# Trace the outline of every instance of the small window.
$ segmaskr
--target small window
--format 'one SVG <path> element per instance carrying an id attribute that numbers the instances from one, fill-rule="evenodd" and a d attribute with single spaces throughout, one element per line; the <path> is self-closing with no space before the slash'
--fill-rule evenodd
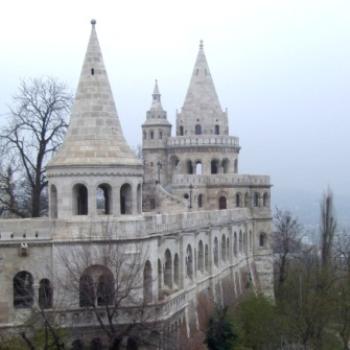
<path id="1" fill-rule="evenodd" d="M 95 71 L 94 72 L 94 68 L 91 68 L 91 75 L 94 75 Z"/>
<path id="2" fill-rule="evenodd" d="M 220 134 L 220 126 L 219 125 L 215 125 L 215 134 L 218 135 Z"/>
<path id="3" fill-rule="evenodd" d="M 204 195 L 200 194 L 198 196 L 198 208 L 202 208 L 203 204 L 203 196 Z"/>
<path id="4" fill-rule="evenodd" d="M 202 129 L 200 124 L 197 124 L 195 127 L 195 134 L 197 135 L 201 135 L 202 133 Z"/>
<path id="5" fill-rule="evenodd" d="M 154 132 L 153 129 L 150 133 L 150 139 L 154 139 Z"/>
<path id="6" fill-rule="evenodd" d="M 180 136 L 183 136 L 184 134 L 184 127 L 182 126 L 179 127 L 179 132 Z"/>

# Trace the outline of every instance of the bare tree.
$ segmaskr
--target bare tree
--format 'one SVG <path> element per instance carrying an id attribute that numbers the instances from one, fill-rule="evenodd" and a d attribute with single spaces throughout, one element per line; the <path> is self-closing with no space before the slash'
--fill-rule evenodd
<path id="1" fill-rule="evenodd" d="M 323 268 L 329 267 L 332 259 L 332 253 L 333 243 L 337 225 L 336 220 L 334 215 L 333 198 L 333 193 L 329 188 L 324 194 L 323 198 L 321 202 L 321 212 L 320 233 L 321 255 L 321 263 Z"/>
<path id="2" fill-rule="evenodd" d="M 1 187 L 5 195 L 1 196 L 1 205 L 7 210 L 16 215 L 38 217 L 42 212 L 42 199 L 47 183 L 45 172 L 45 166 L 48 159 L 57 149 L 63 141 L 67 126 L 67 118 L 72 102 L 72 95 L 64 84 L 53 78 L 39 78 L 22 81 L 11 105 L 8 124 L 3 129 L 0 136 L 3 155 L 6 154 L 7 164 L 2 163 L 2 180 Z M 12 185 L 6 179 L 10 174 L 12 178 L 12 182 L 22 178 L 25 191 L 18 193 Z M 15 197 L 20 195 L 29 197 L 27 201 Z M 20 207 L 19 203 L 28 203 L 28 207 Z M 16 167 L 9 168 L 14 163 Z"/>
<path id="3" fill-rule="evenodd" d="M 302 231 L 302 227 L 297 218 L 293 217 L 289 211 L 283 211 L 277 208 L 274 217 L 274 225 L 275 229 L 273 235 L 273 249 L 278 258 L 277 263 L 278 270 L 277 275 L 277 290 L 279 290 L 287 278 L 288 270 L 289 265 L 292 254 L 295 253 L 300 252 L 301 247 Z"/>

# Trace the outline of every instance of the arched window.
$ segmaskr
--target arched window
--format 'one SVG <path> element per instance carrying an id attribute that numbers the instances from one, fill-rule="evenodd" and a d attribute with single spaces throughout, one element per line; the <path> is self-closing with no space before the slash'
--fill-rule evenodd
<path id="1" fill-rule="evenodd" d="M 190 244 L 187 245 L 186 254 L 186 269 L 187 275 L 191 280 L 193 277 L 193 260 L 192 249 Z"/>
<path id="2" fill-rule="evenodd" d="M 33 277 L 28 271 L 22 271 L 17 273 L 14 277 L 13 282 L 13 294 L 14 292 L 13 298 L 14 308 L 30 308 L 33 304 L 33 298 L 34 294 L 33 287 Z"/>
<path id="3" fill-rule="evenodd" d="M 227 209 L 227 201 L 225 196 L 221 196 L 219 199 L 219 208 L 220 210 Z"/>
<path id="4" fill-rule="evenodd" d="M 226 236 L 224 235 L 222 236 L 221 247 L 221 255 L 222 261 L 226 261 Z"/>
<path id="5" fill-rule="evenodd" d="M 238 160 L 237 157 L 234 161 L 234 173 L 238 173 Z"/>
<path id="6" fill-rule="evenodd" d="M 235 197 L 236 201 L 236 207 L 240 207 L 242 206 L 241 199 L 241 193 L 236 193 Z"/>
<path id="7" fill-rule="evenodd" d="M 50 208 L 51 218 L 57 218 L 57 198 L 57 191 L 56 186 L 52 184 L 50 187 Z"/>
<path id="8" fill-rule="evenodd" d="M 160 259 L 158 259 L 158 299 L 161 300 L 162 296 L 161 292 L 162 288 L 162 264 Z"/>
<path id="9" fill-rule="evenodd" d="M 196 166 L 195 170 L 195 174 L 198 175 L 202 175 L 202 162 L 199 160 L 197 160 L 195 166 Z"/>
<path id="10" fill-rule="evenodd" d="M 238 252 L 237 245 L 237 234 L 238 233 L 234 232 L 234 245 L 233 243 L 234 256 L 236 257 Z"/>
<path id="11" fill-rule="evenodd" d="M 195 125 L 195 134 L 197 135 L 201 135 L 202 133 L 202 129 L 200 124 L 196 124 L 198 125 Z"/>
<path id="12" fill-rule="evenodd" d="M 192 162 L 191 160 L 187 160 L 186 164 L 187 166 L 187 174 L 193 174 L 193 167 Z"/>
<path id="13" fill-rule="evenodd" d="M 141 184 L 138 184 L 137 189 L 137 211 L 140 215 L 142 212 L 142 189 Z"/>
<path id="14" fill-rule="evenodd" d="M 202 208 L 203 204 L 203 194 L 199 194 L 197 199 L 198 203 L 198 208 Z"/>
<path id="15" fill-rule="evenodd" d="M 224 159 L 222 162 L 223 173 L 228 173 L 229 171 L 229 161 L 228 159 Z"/>
<path id="16" fill-rule="evenodd" d="M 179 132 L 180 136 L 183 136 L 184 134 L 184 127 L 182 126 L 179 127 Z"/>
<path id="17" fill-rule="evenodd" d="M 209 248 L 207 243 L 205 246 L 205 268 L 206 272 L 209 272 Z"/>
<path id="18" fill-rule="evenodd" d="M 73 213 L 76 215 L 87 215 L 88 213 L 88 191 L 85 185 L 81 184 L 76 184 L 73 188 Z"/>
<path id="19" fill-rule="evenodd" d="M 111 209 L 112 197 L 111 192 L 112 194 L 111 186 L 107 184 L 101 184 L 97 187 L 96 196 L 96 201 L 97 213 L 103 215 L 107 215 L 111 214 Z"/>
<path id="20" fill-rule="evenodd" d="M 218 265 L 218 240 L 216 236 L 214 239 L 213 255 L 214 257 L 214 263 L 217 267 Z"/>
<path id="21" fill-rule="evenodd" d="M 169 249 L 168 248 L 165 252 L 165 256 L 164 275 L 164 285 L 171 289 L 172 287 L 172 258 L 171 253 Z"/>
<path id="22" fill-rule="evenodd" d="M 125 184 L 121 186 L 120 193 L 120 210 L 121 214 L 132 214 L 132 192 L 131 185 L 129 184 Z"/>
<path id="23" fill-rule="evenodd" d="M 53 299 L 53 292 L 51 284 L 49 280 L 47 279 L 42 279 L 39 283 L 39 298 L 38 303 L 39 301 L 39 307 L 42 309 L 47 309 L 52 307 Z"/>
<path id="24" fill-rule="evenodd" d="M 226 259 L 229 260 L 230 260 L 230 241 L 229 237 L 227 237 L 226 242 Z"/>
<path id="25" fill-rule="evenodd" d="M 267 239 L 267 237 L 265 233 L 260 233 L 259 238 L 259 246 L 262 248 L 266 247 Z"/>
<path id="26" fill-rule="evenodd" d="M 219 161 L 217 159 L 213 159 L 211 162 L 211 174 L 217 174 L 219 169 L 218 170 L 219 166 Z"/>
<path id="27" fill-rule="evenodd" d="M 153 298 L 152 295 L 152 267 L 150 261 L 147 261 L 145 264 L 143 274 L 143 289 L 144 303 L 151 303 Z"/>
<path id="28" fill-rule="evenodd" d="M 254 207 L 259 207 L 260 195 L 258 192 L 255 192 L 254 195 Z"/>
<path id="29" fill-rule="evenodd" d="M 174 257 L 174 281 L 177 286 L 179 286 L 180 281 L 179 258 L 178 254 L 176 253 Z"/>
<path id="30" fill-rule="evenodd" d="M 267 192 L 266 191 L 263 195 L 263 205 L 264 207 L 268 207 L 268 204 L 269 196 Z"/>
<path id="31" fill-rule="evenodd" d="M 154 139 L 154 132 L 152 129 L 150 132 L 150 139 Z"/>
<path id="32" fill-rule="evenodd" d="M 215 135 L 219 135 L 220 133 L 220 126 L 219 125 L 215 125 L 215 130 L 214 131 Z"/>
<path id="33" fill-rule="evenodd" d="M 114 302 L 114 278 L 112 273 L 107 267 L 99 265 L 91 266 L 85 270 L 80 279 L 79 288 L 79 303 L 80 307 L 87 307 L 97 305 L 97 306 L 112 305 Z"/>
<path id="34" fill-rule="evenodd" d="M 245 193 L 244 202 L 244 206 L 246 207 L 250 207 L 249 193 L 247 192 Z"/>
<path id="35" fill-rule="evenodd" d="M 198 246 L 198 267 L 199 271 L 203 273 L 204 271 L 204 249 L 202 240 L 200 240 Z"/>

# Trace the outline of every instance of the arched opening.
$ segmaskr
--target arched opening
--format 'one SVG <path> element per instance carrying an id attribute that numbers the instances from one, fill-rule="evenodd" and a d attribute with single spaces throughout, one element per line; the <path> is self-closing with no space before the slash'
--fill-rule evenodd
<path id="1" fill-rule="evenodd" d="M 223 173 L 225 173 L 225 174 L 229 172 L 229 161 L 228 159 L 224 159 L 222 162 Z"/>
<path id="2" fill-rule="evenodd" d="M 238 252 L 237 245 L 237 235 L 235 231 L 234 234 L 234 241 L 233 245 L 234 255 L 236 257 Z"/>
<path id="3" fill-rule="evenodd" d="M 260 195 L 258 192 L 255 192 L 254 195 L 254 207 L 259 207 Z"/>
<path id="4" fill-rule="evenodd" d="M 182 136 L 184 135 L 184 128 L 185 127 L 181 126 L 179 128 L 179 135 Z"/>
<path id="5" fill-rule="evenodd" d="M 234 161 L 234 173 L 238 173 L 238 160 L 237 157 Z"/>
<path id="6" fill-rule="evenodd" d="M 106 266 L 95 265 L 91 266 L 85 270 L 80 279 L 79 286 L 79 303 L 80 307 L 98 306 L 111 305 L 114 303 L 114 279 L 112 273 Z"/>
<path id="7" fill-rule="evenodd" d="M 58 210 L 57 206 L 58 202 L 57 195 L 57 190 L 55 185 L 51 185 L 50 188 L 50 208 L 51 218 L 57 218 L 57 210 Z"/>
<path id="8" fill-rule="evenodd" d="M 227 201 L 225 196 L 221 196 L 219 199 L 219 208 L 220 210 L 227 209 Z"/>
<path id="9" fill-rule="evenodd" d="M 161 300 L 162 294 L 161 295 L 162 285 L 162 264 L 160 259 L 158 259 L 158 299 Z"/>
<path id="10" fill-rule="evenodd" d="M 137 211 L 140 215 L 142 212 L 142 189 L 141 184 L 138 184 L 137 189 Z"/>
<path id="11" fill-rule="evenodd" d="M 214 257 L 214 262 L 215 266 L 218 266 L 218 260 L 219 262 L 218 255 L 218 240 L 216 236 L 214 239 L 213 255 Z"/>
<path id="12" fill-rule="evenodd" d="M 197 160 L 195 166 L 195 174 L 198 175 L 202 175 L 202 162 L 199 160 Z"/>
<path id="13" fill-rule="evenodd" d="M 191 160 L 187 160 L 186 164 L 187 168 L 187 174 L 193 174 L 193 165 Z"/>
<path id="14" fill-rule="evenodd" d="M 143 274 L 143 291 L 144 303 L 151 303 L 153 298 L 152 293 L 152 267 L 150 261 L 147 261 L 145 264 Z"/>
<path id="15" fill-rule="evenodd" d="M 154 137 L 154 132 L 152 129 L 150 132 L 150 139 L 152 139 L 153 141 Z"/>
<path id="16" fill-rule="evenodd" d="M 249 193 L 247 192 L 245 193 L 244 202 L 244 206 L 246 207 L 250 207 Z"/>
<path id="17" fill-rule="evenodd" d="M 241 193 L 236 193 L 235 197 L 236 207 L 240 207 L 242 206 Z"/>
<path id="18" fill-rule="evenodd" d="M 263 205 L 264 207 L 268 207 L 269 205 L 269 196 L 267 192 L 266 191 L 263 195 Z"/>
<path id="19" fill-rule="evenodd" d="M 42 279 L 39 283 L 39 292 L 38 299 L 39 307 L 42 309 L 47 309 L 52 307 L 53 301 L 53 291 L 50 280 L 46 279 Z"/>
<path id="20" fill-rule="evenodd" d="M 76 215 L 87 215 L 88 213 L 88 191 L 85 185 L 81 184 L 76 184 L 73 188 L 73 195 L 74 199 L 73 208 L 73 213 Z"/>
<path id="21" fill-rule="evenodd" d="M 215 135 L 219 135 L 220 133 L 220 126 L 219 125 L 215 125 L 215 127 L 214 131 Z"/>
<path id="22" fill-rule="evenodd" d="M 190 244 L 187 245 L 186 254 L 186 269 L 187 275 L 191 280 L 193 277 L 193 259 L 192 248 Z"/>
<path id="23" fill-rule="evenodd" d="M 224 235 L 222 236 L 221 247 L 221 253 L 222 261 L 226 261 L 226 236 Z"/>
<path id="24" fill-rule="evenodd" d="M 230 258 L 230 240 L 228 236 L 226 239 L 226 258 L 229 262 Z"/>
<path id="25" fill-rule="evenodd" d="M 28 271 L 22 271 L 17 273 L 14 277 L 13 282 L 13 294 L 14 292 L 13 298 L 14 308 L 30 308 L 33 304 L 34 291 L 33 290 L 33 277 Z"/>
<path id="26" fill-rule="evenodd" d="M 165 256 L 164 275 L 164 285 L 171 289 L 172 287 L 172 258 L 171 253 L 169 249 L 168 248 L 165 252 Z"/>
<path id="27" fill-rule="evenodd" d="M 202 208 L 203 206 L 203 194 L 199 194 L 197 200 L 198 204 L 198 208 Z"/>
<path id="28" fill-rule="evenodd" d="M 239 252 L 242 253 L 243 249 L 243 242 L 242 231 L 240 231 L 239 234 Z"/>
<path id="29" fill-rule="evenodd" d="M 204 248 L 202 240 L 200 240 L 198 246 L 198 267 L 199 271 L 203 273 L 204 271 Z"/>
<path id="30" fill-rule="evenodd" d="M 266 247 L 267 239 L 267 235 L 264 233 L 260 233 L 259 238 L 259 246 L 262 248 Z"/>
<path id="31" fill-rule="evenodd" d="M 97 213 L 101 215 L 107 215 L 111 214 L 111 208 L 112 198 L 111 191 L 112 193 L 111 186 L 107 184 L 101 184 L 97 187 L 96 194 L 96 201 Z"/>
<path id="32" fill-rule="evenodd" d="M 174 257 L 174 281 L 177 286 L 179 286 L 180 281 L 179 258 L 178 254 L 176 253 Z"/>
<path id="33" fill-rule="evenodd" d="M 201 135 L 202 133 L 202 128 L 200 124 L 196 124 L 195 127 L 195 134 L 197 135 Z"/>
<path id="34" fill-rule="evenodd" d="M 211 174 L 218 174 L 219 170 L 219 161 L 217 159 L 213 159 L 211 162 Z"/>
<path id="35" fill-rule="evenodd" d="M 205 246 L 205 269 L 208 273 L 209 271 L 209 248 L 207 243 Z"/>
<path id="36" fill-rule="evenodd" d="M 129 184 L 125 184 L 121 186 L 120 193 L 120 210 L 121 214 L 132 214 L 132 192 L 131 185 Z"/>
<path id="37" fill-rule="evenodd" d="M 174 155 L 173 156 L 172 155 L 170 159 L 171 169 L 173 173 L 177 168 L 179 163 L 180 162 L 178 157 Z"/>

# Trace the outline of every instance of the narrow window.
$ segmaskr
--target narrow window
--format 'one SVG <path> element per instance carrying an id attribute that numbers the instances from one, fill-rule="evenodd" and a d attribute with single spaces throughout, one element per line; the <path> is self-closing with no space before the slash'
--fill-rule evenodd
<path id="1" fill-rule="evenodd" d="M 215 159 L 211 161 L 211 174 L 217 174 L 218 172 L 219 165 L 219 161 Z"/>
<path id="2" fill-rule="evenodd" d="M 152 129 L 150 132 L 150 139 L 154 139 L 154 132 Z"/>
<path id="3" fill-rule="evenodd" d="M 97 187 L 96 196 L 96 201 L 97 213 L 101 215 L 107 215 L 111 214 L 111 209 L 110 211 L 111 203 L 111 189 L 110 185 L 106 184 L 102 184 Z"/>
<path id="4" fill-rule="evenodd" d="M 202 129 L 200 124 L 196 124 L 198 125 L 195 125 L 195 134 L 197 135 L 201 135 L 202 133 Z"/>
<path id="5" fill-rule="evenodd" d="M 41 309 L 47 309 L 52 307 L 52 296 L 53 296 L 51 284 L 49 280 L 47 279 L 42 279 L 39 284 L 39 305 Z"/>
<path id="6" fill-rule="evenodd" d="M 219 125 L 215 125 L 215 134 L 218 135 L 220 134 L 220 126 Z"/>
<path id="7" fill-rule="evenodd" d="M 179 132 L 180 136 L 183 136 L 184 134 L 184 127 L 182 126 L 179 127 Z"/>
<path id="8" fill-rule="evenodd" d="M 94 68 L 91 68 L 91 75 L 94 75 L 95 71 L 94 72 Z"/>
<path id="9" fill-rule="evenodd" d="M 198 197 L 198 208 L 202 208 L 203 204 L 203 194 L 199 194 Z"/>
<path id="10" fill-rule="evenodd" d="M 221 196 L 219 199 L 219 208 L 220 210 L 227 209 L 227 201 L 225 196 Z"/>
<path id="11" fill-rule="evenodd" d="M 171 253 L 169 249 L 167 249 L 165 253 L 165 257 L 164 274 L 164 285 L 168 287 L 170 290 L 172 287 L 172 258 Z"/>
<path id="12" fill-rule="evenodd" d="M 57 190 L 55 185 L 51 185 L 50 190 L 50 207 L 51 217 L 53 218 L 57 218 Z"/>
<path id="13" fill-rule="evenodd" d="M 152 302 L 153 297 L 152 294 L 152 267 L 150 261 L 147 261 L 145 264 L 143 274 L 143 283 L 144 301 L 145 303 L 149 303 Z"/>
<path id="14" fill-rule="evenodd" d="M 85 185 L 81 184 L 76 184 L 73 189 L 73 194 L 74 200 L 73 211 L 75 215 L 87 215 L 88 213 L 88 191 Z"/>
<path id="15" fill-rule="evenodd" d="M 125 184 L 121 187 L 120 192 L 120 210 L 121 214 L 132 214 L 132 192 L 131 187 L 129 184 Z"/>

